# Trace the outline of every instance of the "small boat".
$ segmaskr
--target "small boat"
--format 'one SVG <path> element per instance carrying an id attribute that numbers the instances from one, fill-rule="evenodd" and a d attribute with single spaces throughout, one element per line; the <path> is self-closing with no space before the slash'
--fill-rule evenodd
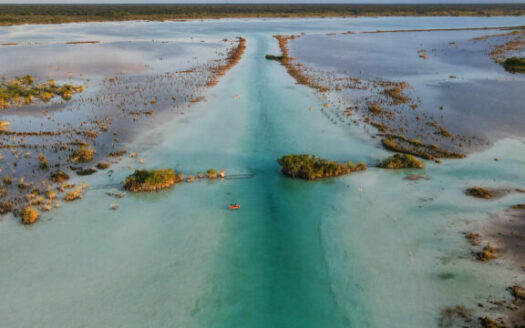
<path id="1" fill-rule="evenodd" d="M 238 204 L 233 204 L 229 206 L 229 210 L 233 210 L 241 208 L 240 207 L 240 205 Z"/>

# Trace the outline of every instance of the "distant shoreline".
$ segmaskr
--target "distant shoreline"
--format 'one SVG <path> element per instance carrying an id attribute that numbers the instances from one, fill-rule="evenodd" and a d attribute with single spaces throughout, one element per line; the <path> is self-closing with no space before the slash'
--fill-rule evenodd
<path id="1" fill-rule="evenodd" d="M 159 21 L 234 18 L 263 18 L 344 17 L 416 16 L 470 16 L 475 17 L 498 16 L 525 16 L 525 3 L 519 4 L 0 4 L 0 26 L 7 26 L 25 24 L 49 24 L 91 22 L 144 20 Z"/>

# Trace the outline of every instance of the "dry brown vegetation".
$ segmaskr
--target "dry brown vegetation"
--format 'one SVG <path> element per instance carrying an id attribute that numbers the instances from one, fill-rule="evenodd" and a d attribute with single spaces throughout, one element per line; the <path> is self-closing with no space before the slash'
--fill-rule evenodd
<path id="1" fill-rule="evenodd" d="M 230 50 L 224 62 L 211 69 L 215 76 L 207 80 L 207 86 L 212 86 L 216 85 L 218 81 L 218 77 L 224 75 L 240 61 L 245 51 L 246 47 L 246 39 L 241 37 L 237 37 L 237 45 Z"/>
<path id="2" fill-rule="evenodd" d="M 380 168 L 391 169 L 403 169 L 410 168 L 421 169 L 425 167 L 425 162 L 422 161 L 415 158 L 411 155 L 407 154 L 396 154 L 381 162 L 379 165 Z"/>
<path id="3" fill-rule="evenodd" d="M 410 99 L 410 98 L 403 93 L 404 89 L 409 86 L 407 85 L 409 84 L 405 83 L 404 84 L 391 87 L 392 88 L 386 88 L 384 91 L 385 94 L 389 96 L 392 100 L 392 103 L 395 105 L 407 103 Z"/>
<path id="4" fill-rule="evenodd" d="M 491 296 L 479 298 L 478 308 L 450 307 L 444 310 L 443 323 L 442 327 L 453 327 L 457 326 L 474 327 L 525 327 L 525 292 L 521 279 L 525 268 L 523 264 L 525 244 L 523 243 L 525 228 L 525 212 L 520 205 L 516 208 L 512 207 L 497 214 L 492 214 L 480 226 L 479 222 L 473 223 L 469 230 L 473 229 L 478 232 L 463 232 L 464 236 L 471 245 L 472 259 L 480 262 L 479 266 L 499 258 L 497 265 L 503 265 L 508 269 L 516 272 L 515 278 L 519 278 L 507 287 L 508 297 L 500 299 Z M 507 188 L 504 192 L 521 192 L 524 190 L 517 188 Z M 495 197 L 500 193 L 502 189 L 493 189 Z M 482 191 L 482 196 L 486 195 Z"/>
<path id="5" fill-rule="evenodd" d="M 429 145 L 423 144 L 416 140 L 409 139 L 403 136 L 399 135 L 386 135 L 386 138 L 381 139 L 382 144 L 385 148 L 389 150 L 413 155 L 424 159 L 431 160 L 436 160 L 442 158 L 463 158 L 466 156 L 464 154 L 453 152 L 447 151 L 436 145 Z"/>
<path id="6" fill-rule="evenodd" d="M 298 84 L 306 85 L 317 90 L 321 92 L 327 91 L 327 89 L 312 78 L 305 74 L 303 70 L 300 65 L 295 63 L 293 58 L 290 58 L 289 54 L 288 45 L 288 40 L 293 40 L 301 36 L 299 35 L 292 35 L 288 36 L 280 35 L 276 35 L 274 36 L 278 41 L 281 52 L 281 56 L 280 62 L 287 70 L 290 75 L 295 79 Z"/>
<path id="7" fill-rule="evenodd" d="M 36 129 L 26 130 L 14 121 L 9 122 L 1 121 L 0 130 L 1 169 L 11 174 L 3 176 L 0 182 L 0 212 L 4 214 L 9 212 L 20 217 L 25 206 L 29 205 L 42 211 L 48 211 L 61 205 L 58 199 L 74 200 L 82 198 L 82 192 L 77 190 L 78 186 L 67 182 L 72 171 L 80 176 L 92 174 L 96 172 L 88 163 L 98 160 L 97 169 L 103 170 L 121 159 L 128 152 L 119 145 L 130 140 L 142 122 L 155 120 L 156 115 L 166 109 L 182 115 L 193 99 L 204 99 L 203 95 L 212 80 L 216 81 L 240 60 L 247 43 L 242 37 L 232 41 L 225 40 L 223 44 L 217 44 L 216 58 L 200 64 L 195 64 L 180 72 L 155 73 L 147 76 L 120 75 L 110 76 L 92 83 L 99 86 L 97 93 L 83 93 L 67 102 L 59 97 L 30 109 L 43 115 L 37 119 Z M 59 121 L 54 115 L 63 111 L 72 111 L 77 114 L 78 122 Z M 50 80 L 47 86 L 61 87 Z M 41 123 L 48 125 L 45 129 L 38 129 Z M 137 163 L 142 164 L 144 159 L 136 158 Z M 53 198 L 47 198 L 47 194 L 54 194 Z M 75 78 L 82 75 L 75 71 Z M 79 43 L 75 41 L 71 45 Z"/>
<path id="8" fill-rule="evenodd" d="M 34 208 L 28 206 L 23 208 L 21 215 L 22 223 L 25 225 L 30 225 L 35 223 L 38 219 L 40 215 L 38 210 Z"/>
<path id="9" fill-rule="evenodd" d="M 503 63 L 507 57 L 507 53 L 523 49 L 525 48 L 525 29 L 502 34 L 490 36 L 486 37 L 498 37 L 502 38 L 507 41 L 503 44 L 499 44 L 493 47 L 489 55 L 494 61 L 499 63 Z"/>
<path id="10" fill-rule="evenodd" d="M 99 41 L 69 41 L 71 42 L 66 42 L 66 44 L 74 45 L 79 44 L 97 44 L 101 42 Z"/>
<path id="11" fill-rule="evenodd" d="M 354 91 L 350 100 L 354 105 L 349 107 L 344 97 L 335 96 L 345 109 L 341 110 L 336 107 L 329 107 L 329 102 L 321 111 L 334 124 L 340 123 L 356 124 L 360 121 L 375 127 L 380 133 L 382 144 L 386 149 L 436 161 L 442 158 L 462 158 L 466 155 L 461 151 L 464 144 L 470 145 L 476 140 L 472 137 L 454 135 L 439 123 L 439 119 L 433 115 L 425 112 L 419 114 L 412 114 L 418 109 L 419 105 L 406 90 L 411 88 L 407 82 L 401 81 L 362 80 L 357 78 L 307 67 L 291 56 L 289 52 L 288 43 L 301 37 L 303 33 L 299 35 L 279 35 L 273 36 L 278 40 L 281 51 L 281 56 L 267 55 L 267 58 L 279 61 L 299 84 L 304 84 L 320 92 L 343 93 L 347 90 L 359 91 L 362 95 L 362 99 L 356 99 Z M 357 112 L 360 117 L 352 118 Z"/>
<path id="12" fill-rule="evenodd" d="M 485 262 L 492 260 L 497 258 L 496 254 L 495 256 L 496 251 L 491 245 L 489 242 L 482 250 L 476 253 L 478 260 Z"/>
<path id="13" fill-rule="evenodd" d="M 465 237 L 469 242 L 472 246 L 477 246 L 480 244 L 481 240 L 481 236 L 479 233 L 467 232 L 469 233 L 465 233 Z"/>
<path id="14" fill-rule="evenodd" d="M 465 192 L 467 195 L 478 198 L 487 199 L 491 199 L 493 196 L 494 195 L 492 191 L 488 189 L 479 187 L 470 187 L 472 188 L 468 188 Z"/>
<path id="15" fill-rule="evenodd" d="M 525 49 L 525 29 L 524 25 L 519 27 L 510 27 L 504 29 L 513 30 L 510 32 L 488 35 L 478 37 L 471 39 L 474 41 L 481 41 L 489 39 L 495 39 L 498 43 L 492 46 L 489 54 L 490 58 L 494 60 L 494 62 L 501 64 L 509 73 L 525 73 L 525 59 L 514 55 L 519 54 Z"/>

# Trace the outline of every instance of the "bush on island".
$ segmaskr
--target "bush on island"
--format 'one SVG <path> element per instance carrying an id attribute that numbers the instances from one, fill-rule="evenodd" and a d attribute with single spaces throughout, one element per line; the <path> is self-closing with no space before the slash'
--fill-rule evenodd
<path id="1" fill-rule="evenodd" d="M 272 60 L 281 61 L 288 58 L 287 57 L 287 56 L 282 55 L 276 56 L 278 55 L 268 54 L 264 57 L 268 60 Z"/>
<path id="2" fill-rule="evenodd" d="M 65 201 L 71 201 L 79 199 L 82 199 L 82 188 L 77 188 L 74 190 L 66 193 L 66 194 L 64 198 Z"/>
<path id="3" fill-rule="evenodd" d="M 82 163 L 89 162 L 93 159 L 94 153 L 94 149 L 90 146 L 85 145 L 81 145 L 80 147 L 75 150 L 73 154 L 72 159 L 74 162 Z"/>
<path id="4" fill-rule="evenodd" d="M 110 167 L 110 164 L 105 162 L 101 162 L 96 165 L 96 168 L 100 170 L 104 170 Z"/>
<path id="5" fill-rule="evenodd" d="M 466 194 L 476 198 L 489 199 L 493 197 L 493 195 L 492 191 L 489 190 L 484 188 L 478 187 L 471 187 L 466 190 Z"/>
<path id="6" fill-rule="evenodd" d="M 63 170 L 58 170 L 54 172 L 51 172 L 50 175 L 50 180 L 53 182 L 57 183 L 61 183 L 69 179 L 69 175 L 62 171 Z"/>
<path id="7" fill-rule="evenodd" d="M 515 285 L 510 288 L 512 296 L 517 300 L 525 300 L 525 288 L 519 285 Z"/>
<path id="8" fill-rule="evenodd" d="M 148 170 L 142 169 L 144 170 L 135 170 L 135 172 L 126 178 L 123 183 L 125 189 L 133 192 L 154 191 L 164 189 L 169 187 L 173 185 L 178 182 L 182 181 L 183 177 L 176 175 L 174 169 L 168 169 Z"/>
<path id="9" fill-rule="evenodd" d="M 507 71 L 513 73 L 525 73 L 525 57 L 522 57 L 522 58 L 514 56 L 514 57 L 507 58 L 502 64 Z"/>
<path id="10" fill-rule="evenodd" d="M 422 161 L 417 159 L 413 156 L 408 154 L 396 154 L 386 159 L 379 164 L 379 168 L 392 169 L 417 168 L 420 169 L 425 167 L 425 163 Z"/>
<path id="11" fill-rule="evenodd" d="M 56 190 L 47 190 L 45 194 L 46 194 L 46 197 L 50 200 L 52 200 L 56 198 L 57 192 Z"/>
<path id="12" fill-rule="evenodd" d="M 49 168 L 49 162 L 48 158 L 43 154 L 41 152 L 38 156 L 39 164 L 39 168 L 43 170 L 45 170 Z"/>
<path id="13" fill-rule="evenodd" d="M 367 166 L 361 162 L 355 164 L 351 162 L 343 163 L 318 158 L 314 155 L 302 154 L 289 154 L 291 155 L 286 155 L 277 160 L 281 167 L 282 173 L 291 177 L 304 179 L 307 180 L 313 180 L 327 177 L 331 177 L 340 175 L 349 174 L 356 171 L 366 170 Z"/>
<path id="14" fill-rule="evenodd" d="M 86 169 L 81 169 L 77 171 L 76 170 L 77 175 L 82 176 L 90 175 L 97 172 L 95 169 L 89 168 L 84 168 Z"/>
<path id="15" fill-rule="evenodd" d="M 206 177 L 209 179 L 216 179 L 217 177 L 218 171 L 214 169 L 210 169 L 206 171 Z"/>
<path id="16" fill-rule="evenodd" d="M 22 216 L 22 223 L 25 225 L 29 225 L 33 224 L 38 220 L 39 216 L 40 215 L 38 210 L 34 208 L 27 206 L 22 209 L 21 218 Z"/>
<path id="17" fill-rule="evenodd" d="M 495 249 L 488 243 L 482 250 L 477 253 L 477 256 L 478 260 L 485 262 L 492 260 L 496 258 L 495 251 Z"/>

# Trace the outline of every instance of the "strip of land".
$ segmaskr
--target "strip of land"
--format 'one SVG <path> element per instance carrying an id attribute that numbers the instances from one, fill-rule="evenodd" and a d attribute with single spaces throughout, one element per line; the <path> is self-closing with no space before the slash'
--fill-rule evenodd
<path id="1" fill-rule="evenodd" d="M 517 26 L 499 27 L 495 26 L 491 27 L 474 27 L 452 28 L 446 28 L 424 29 L 408 29 L 388 30 L 366 31 L 361 33 L 369 34 L 382 33 L 389 33 L 412 32 L 426 32 L 461 31 L 467 31 L 490 30 L 510 30 L 525 29 L 525 25 L 523 26 Z"/>
<path id="2" fill-rule="evenodd" d="M 0 25 L 35 24 L 49 24 L 79 22 L 145 20 L 163 21 L 167 20 L 208 19 L 247 17 L 348 17 L 365 16 L 520 16 L 525 15 L 525 3 L 513 4 L 113 4 L 109 5 L 101 4 L 0 4 Z"/>

